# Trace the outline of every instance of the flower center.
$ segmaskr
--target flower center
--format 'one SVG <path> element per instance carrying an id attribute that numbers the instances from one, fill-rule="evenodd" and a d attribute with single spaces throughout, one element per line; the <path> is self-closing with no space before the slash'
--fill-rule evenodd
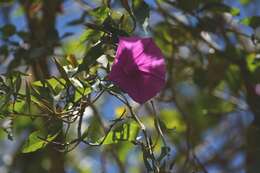
<path id="1" fill-rule="evenodd" d="M 129 65 L 125 67 L 124 66 L 123 70 L 126 75 L 130 76 L 134 76 L 138 74 L 138 67 L 135 65 Z"/>

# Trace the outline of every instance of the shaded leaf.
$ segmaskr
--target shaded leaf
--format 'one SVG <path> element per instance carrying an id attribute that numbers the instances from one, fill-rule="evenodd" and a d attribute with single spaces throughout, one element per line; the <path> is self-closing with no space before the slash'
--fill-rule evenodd
<path id="1" fill-rule="evenodd" d="M 163 146 L 162 148 L 161 146 L 161 153 L 158 159 L 160 161 L 166 156 L 169 154 L 170 150 L 171 149 L 167 146 Z"/>
<path id="2" fill-rule="evenodd" d="M 232 8 L 229 6 L 223 3 L 217 2 L 212 2 L 214 3 L 210 2 L 212 3 L 207 3 L 198 11 L 200 12 L 204 11 L 217 12 L 223 13 L 224 12 L 230 12 Z"/>
<path id="3" fill-rule="evenodd" d="M 1 46 L 0 47 L 0 55 L 4 55 L 5 57 L 8 56 L 9 52 L 8 47 L 7 45 L 3 45 Z"/>
<path id="4" fill-rule="evenodd" d="M 151 165 L 149 161 L 150 155 L 148 151 L 146 150 L 148 149 L 143 148 L 143 158 L 145 166 L 148 172 L 152 172 L 153 170 Z"/>
<path id="5" fill-rule="evenodd" d="M 144 30 L 146 31 L 146 27 L 148 27 L 148 23 L 146 26 L 145 23 L 146 22 L 148 22 L 148 20 L 150 13 L 150 9 L 149 7 L 144 0 L 133 0 L 133 12 L 136 19 L 138 23 L 142 25 Z"/>
<path id="6" fill-rule="evenodd" d="M 91 48 L 90 49 L 86 54 L 83 59 L 83 62 L 79 65 L 77 73 L 84 71 L 88 71 L 90 66 L 91 66 L 95 64 L 97 59 L 103 54 L 103 50 L 102 47 L 103 43 L 101 42 L 98 43 L 94 46 Z"/>
<path id="7" fill-rule="evenodd" d="M 20 75 L 18 75 L 16 79 L 15 86 L 16 84 L 16 89 L 15 87 L 16 91 L 17 95 L 21 87 L 22 80 Z"/>
<path id="8" fill-rule="evenodd" d="M 246 5 L 250 3 L 252 1 L 250 0 L 239 0 L 242 5 Z"/>
<path id="9" fill-rule="evenodd" d="M 30 112 L 31 108 L 31 97 L 30 88 L 28 83 L 26 80 L 26 99 L 27 111 Z"/>
<path id="10" fill-rule="evenodd" d="M 130 15 L 132 15 L 132 11 L 128 2 L 128 0 L 120 0 L 122 5 Z"/>
<path id="11" fill-rule="evenodd" d="M 191 0 L 193 1 L 187 0 L 181 0 L 177 1 L 177 5 L 176 3 L 177 7 L 178 7 L 184 10 L 185 11 L 192 11 L 197 8 L 198 8 L 199 4 L 200 6 L 201 0 Z"/>
<path id="12" fill-rule="evenodd" d="M 241 23 L 245 25 L 251 26 L 251 27 L 255 29 L 256 28 L 259 26 L 260 26 L 260 16 L 254 16 L 250 17 L 242 19 Z"/>
<path id="13" fill-rule="evenodd" d="M 0 27 L 0 31 L 2 31 L 2 34 L 4 38 L 7 38 L 15 34 L 16 30 L 16 27 L 15 26 L 11 24 L 6 24 L 8 25 L 4 25 L 1 29 Z"/>
<path id="14" fill-rule="evenodd" d="M 64 79 L 65 79 L 67 83 L 71 83 L 70 82 L 69 78 L 65 70 L 64 69 L 56 59 L 54 57 L 54 61 L 56 65 L 58 70 L 59 70 L 60 73 L 63 78 Z"/>
<path id="15" fill-rule="evenodd" d="M 79 65 L 78 64 L 77 60 L 74 54 L 71 54 L 66 57 L 66 58 L 68 61 L 73 67 L 74 68 L 75 68 Z"/>

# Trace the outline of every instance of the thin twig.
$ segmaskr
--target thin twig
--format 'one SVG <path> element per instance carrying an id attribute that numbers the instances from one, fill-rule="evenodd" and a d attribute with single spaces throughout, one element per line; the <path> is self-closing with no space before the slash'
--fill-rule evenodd
<path id="1" fill-rule="evenodd" d="M 164 146 L 167 146 L 167 144 L 163 133 L 161 129 L 159 117 L 157 116 L 155 108 L 153 101 L 150 102 L 152 107 L 153 113 L 155 119 L 155 123 L 156 129 L 159 135 L 160 135 L 163 142 Z"/>

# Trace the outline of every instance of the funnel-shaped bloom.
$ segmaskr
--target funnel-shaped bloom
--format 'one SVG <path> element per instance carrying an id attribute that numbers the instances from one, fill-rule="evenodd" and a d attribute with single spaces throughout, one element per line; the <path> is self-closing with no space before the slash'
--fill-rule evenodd
<path id="1" fill-rule="evenodd" d="M 113 83 L 117 85 L 132 98 L 132 99 L 141 104 L 147 101 L 153 97 L 164 87 L 165 83 L 165 62 L 162 54 L 160 50 L 153 41 L 152 38 L 128 37 L 120 37 L 115 59 L 108 77 Z"/>

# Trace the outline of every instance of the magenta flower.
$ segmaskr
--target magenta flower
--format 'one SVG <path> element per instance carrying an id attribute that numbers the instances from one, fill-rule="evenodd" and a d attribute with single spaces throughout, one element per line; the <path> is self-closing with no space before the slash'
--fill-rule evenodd
<path id="1" fill-rule="evenodd" d="M 144 103 L 153 97 L 164 87 L 165 83 L 165 76 L 166 72 L 165 67 L 165 62 L 162 54 L 160 50 L 153 41 L 152 38 L 128 37 L 120 37 L 115 59 L 108 77 L 113 83 L 117 85 L 125 92 L 134 100 L 139 103 Z"/>

